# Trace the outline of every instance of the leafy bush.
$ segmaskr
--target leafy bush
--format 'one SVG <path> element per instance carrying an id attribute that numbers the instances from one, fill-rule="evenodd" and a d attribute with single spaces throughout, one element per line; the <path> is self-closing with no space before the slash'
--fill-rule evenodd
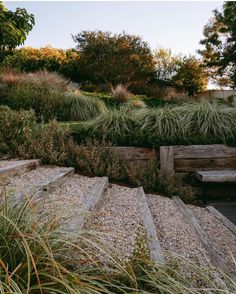
<path id="1" fill-rule="evenodd" d="M 22 110 L 20 109 L 28 110 L 33 109 L 38 118 L 44 117 L 42 118 L 47 121 L 56 117 L 58 112 L 60 112 L 60 104 L 62 104 L 64 98 L 63 94 L 55 91 L 49 90 L 51 89 L 37 87 L 33 85 L 27 84 L 20 84 L 15 85 L 8 88 L 3 88 L 3 94 L 1 98 L 1 104 L 7 105 L 15 110 Z"/>
<path id="2" fill-rule="evenodd" d="M 24 131 L 27 128 L 32 128 L 35 124 L 36 119 L 34 113 L 31 111 L 22 111 L 18 112 L 10 110 L 10 108 L 6 106 L 0 106 L 0 130 L 1 128 L 0 137 L 0 153 L 7 153 L 16 154 L 18 149 L 18 145 L 22 144 L 25 140 Z"/>
<path id="3" fill-rule="evenodd" d="M 47 124 L 37 124 L 30 128 L 25 128 L 24 131 L 24 142 L 23 142 L 17 146 L 18 155 L 24 158 L 37 158 L 41 159 L 44 164 L 50 164 L 72 166 L 74 165 L 76 145 L 74 143 L 70 135 L 70 133 L 67 129 L 60 127 L 56 121 L 52 121 Z"/>
<path id="4" fill-rule="evenodd" d="M 15 49 L 11 55 L 9 55 L 4 59 L 3 66 L 16 69 L 23 72 L 33 72 L 41 70 L 55 71 L 60 73 L 74 81 L 78 81 L 79 71 L 77 65 L 78 54 L 75 50 L 71 49 L 65 50 L 53 48 L 48 46 L 49 47 L 43 47 L 38 49 L 30 47 L 24 47 L 19 49 Z"/>
<path id="5" fill-rule="evenodd" d="M 43 71 L 34 73 L 24 74 L 8 72 L 1 75 L 1 79 L 4 85 L 0 88 L 1 96 L 0 103 L 7 105 L 16 110 L 24 109 L 25 110 L 33 109 L 39 119 L 42 117 L 46 121 L 56 118 L 60 120 L 86 120 L 91 119 L 106 111 L 105 105 L 99 98 L 81 96 L 79 90 L 73 87 L 73 84 L 68 84 L 68 81 L 58 74 Z"/>

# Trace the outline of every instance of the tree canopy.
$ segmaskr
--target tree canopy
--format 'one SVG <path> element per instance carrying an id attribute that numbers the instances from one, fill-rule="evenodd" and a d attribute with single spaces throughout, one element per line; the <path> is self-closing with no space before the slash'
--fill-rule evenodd
<path id="1" fill-rule="evenodd" d="M 77 45 L 77 49 L 79 52 L 79 60 L 78 60 L 80 71 L 83 72 L 84 77 L 97 83 L 102 82 L 110 84 L 117 84 L 121 83 L 130 85 L 137 82 L 145 82 L 155 75 L 155 69 L 153 56 L 151 50 L 146 42 L 145 42 L 138 36 L 124 33 L 120 34 L 113 34 L 109 32 L 95 31 L 83 31 L 80 33 L 73 36 L 73 38 Z"/>
<path id="2" fill-rule="evenodd" d="M 204 67 L 201 61 L 200 61 L 194 56 L 190 56 L 188 57 L 184 57 L 180 66 L 177 71 L 177 73 L 173 76 L 172 80 L 175 84 L 177 86 L 181 89 L 187 92 L 191 96 L 192 96 L 201 92 L 202 92 L 207 89 L 208 81 L 208 73 Z"/>
<path id="3" fill-rule="evenodd" d="M 33 14 L 28 14 L 27 10 L 22 8 L 17 8 L 14 12 L 9 10 L 4 6 L 2 2 L 0 2 L 0 61 L 2 60 L 5 53 L 11 50 L 24 43 L 28 34 L 32 29 L 35 23 Z"/>
<path id="4" fill-rule="evenodd" d="M 198 51 L 203 58 L 205 65 L 209 67 L 212 79 L 220 86 L 227 86 L 232 88 L 236 88 L 236 1 L 231 2 L 225 2 L 222 11 L 214 10 L 213 13 L 213 18 L 210 19 L 208 23 L 204 28 L 204 39 L 199 42 L 204 46 L 204 49 Z"/>
<path id="5" fill-rule="evenodd" d="M 155 63 L 156 69 L 156 79 L 162 81 L 171 81 L 172 77 L 177 73 L 178 69 L 182 62 L 183 57 L 180 55 L 173 55 L 171 49 L 167 49 L 161 48 L 154 52 Z"/>

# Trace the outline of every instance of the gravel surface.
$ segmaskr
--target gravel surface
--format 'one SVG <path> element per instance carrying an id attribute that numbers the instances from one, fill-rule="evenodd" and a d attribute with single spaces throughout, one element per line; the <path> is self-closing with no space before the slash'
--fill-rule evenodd
<path id="1" fill-rule="evenodd" d="M 111 248 L 113 248 L 121 259 L 125 260 L 129 258 L 133 251 L 136 240 L 138 229 L 140 222 L 140 217 L 138 209 L 137 190 L 121 186 L 115 185 L 111 185 L 105 194 L 104 201 L 99 209 L 95 212 L 93 220 L 90 224 L 90 230 L 101 233 L 101 237 L 104 243 Z"/>
<path id="2" fill-rule="evenodd" d="M 194 214 L 202 228 L 207 234 L 214 244 L 219 248 L 221 252 L 219 252 L 226 262 L 229 265 L 236 270 L 235 266 L 236 267 L 232 257 L 236 258 L 236 237 L 228 228 L 224 226 L 224 224 L 208 211 L 204 208 L 190 205 L 188 207 Z"/>
<path id="3" fill-rule="evenodd" d="M 38 167 L 38 168 L 15 176 L 10 179 L 9 186 L 18 188 L 16 189 L 18 190 L 22 190 L 30 188 L 31 186 L 38 185 L 41 181 L 45 181 L 55 176 L 59 173 L 64 170 L 63 168 L 59 167 Z"/>
<path id="4" fill-rule="evenodd" d="M 150 209 L 152 213 L 154 221 L 156 226 L 162 250 L 165 251 L 165 250 L 173 252 L 190 259 L 198 260 L 201 262 L 205 263 L 207 254 L 200 241 L 199 242 L 194 233 L 189 225 L 185 220 L 178 210 L 178 209 L 172 199 L 156 195 L 152 195 L 148 194 L 147 197 Z"/>
<path id="5" fill-rule="evenodd" d="M 0 163 L 0 168 L 4 168 L 14 164 L 19 163 L 26 162 L 23 160 L 17 160 L 11 159 L 13 160 L 1 160 Z"/>
<path id="6" fill-rule="evenodd" d="M 79 208 L 83 205 L 83 203 L 89 195 L 92 189 L 97 182 L 98 178 L 91 178 L 75 174 L 67 178 L 61 187 L 59 187 L 54 191 L 44 196 L 43 199 L 41 196 L 40 203 L 38 213 L 40 213 L 40 217 L 46 216 L 53 220 L 58 222 L 60 226 L 65 229 L 70 224 L 70 220 L 75 218 Z"/>

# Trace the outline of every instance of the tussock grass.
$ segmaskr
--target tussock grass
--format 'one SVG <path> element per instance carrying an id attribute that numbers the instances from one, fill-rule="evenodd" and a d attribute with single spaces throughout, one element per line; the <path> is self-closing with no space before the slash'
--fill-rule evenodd
<path id="1" fill-rule="evenodd" d="M 20 84 L 25 85 L 31 85 L 37 87 L 56 90 L 59 91 L 64 91 L 68 89 L 70 84 L 70 81 L 61 75 L 55 72 L 49 72 L 45 70 L 42 70 L 30 73 L 22 73 L 13 71 L 8 69 L 0 73 L 0 81 L 8 85 L 15 85 L 15 86 Z"/>
<path id="2" fill-rule="evenodd" d="M 74 94 L 68 93 L 65 95 L 65 99 L 63 107 L 64 111 L 65 120 L 70 121 L 84 121 L 92 119 L 107 111 L 105 104 L 99 99 L 94 97 L 80 96 Z"/>
<path id="3" fill-rule="evenodd" d="M 195 138 L 195 141 L 199 141 L 220 142 L 224 143 L 229 140 L 233 139 L 235 133 L 236 117 L 236 113 L 235 109 L 231 108 L 226 108 L 221 106 L 215 102 L 212 103 L 205 100 L 198 103 L 190 104 L 183 105 L 180 109 L 184 114 L 184 123 L 187 128 L 187 133 L 189 138 Z"/>
<path id="4" fill-rule="evenodd" d="M 58 231 L 53 222 L 46 223 L 44 217 L 43 224 L 39 221 L 38 217 L 34 210 L 32 203 L 30 199 L 17 204 L 7 198 L 15 196 L 4 193 L 4 201 L 1 197 L 0 212 L 0 293 L 4 294 L 15 293 L 19 294 L 32 293 L 69 293 L 73 294 L 84 293 L 92 293 L 96 294 L 103 293 L 111 293 L 105 286 L 104 273 L 97 268 L 97 264 L 89 254 L 83 251 L 79 244 L 81 239 L 86 245 L 95 246 L 93 242 L 78 234 L 74 235 L 64 232 Z M 90 264 L 90 268 L 83 265 L 82 261 L 86 262 Z M 116 265 L 120 272 L 126 269 Z M 83 259 L 86 257 L 87 261 Z"/>
<path id="5" fill-rule="evenodd" d="M 182 138 L 186 134 L 186 130 L 185 126 L 183 122 L 183 118 L 180 111 L 179 112 L 176 108 L 165 107 L 161 108 L 156 108 L 144 110 L 136 113 L 136 117 L 139 122 L 142 131 L 149 132 L 158 138 L 165 138 L 174 140 L 178 138 Z"/>
<path id="6" fill-rule="evenodd" d="M 123 107 L 123 108 L 111 110 L 101 115 L 90 124 L 91 128 L 93 132 L 103 134 L 104 138 L 108 137 L 110 138 L 124 135 L 131 134 L 135 131 L 136 123 L 135 118 L 134 120 L 133 112 L 126 107 Z"/>
<path id="7" fill-rule="evenodd" d="M 119 104 L 120 103 L 124 103 L 128 101 L 131 96 L 131 94 L 128 90 L 127 87 L 121 84 L 116 85 L 118 86 L 112 87 L 111 88 L 112 98 L 114 102 Z"/>

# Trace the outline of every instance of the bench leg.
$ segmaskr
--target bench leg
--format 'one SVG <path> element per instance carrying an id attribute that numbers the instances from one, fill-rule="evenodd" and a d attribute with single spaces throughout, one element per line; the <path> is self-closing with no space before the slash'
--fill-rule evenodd
<path id="1" fill-rule="evenodd" d="M 203 204 L 206 205 L 207 205 L 208 199 L 206 191 L 206 185 L 204 184 L 202 184 L 203 199 Z"/>

